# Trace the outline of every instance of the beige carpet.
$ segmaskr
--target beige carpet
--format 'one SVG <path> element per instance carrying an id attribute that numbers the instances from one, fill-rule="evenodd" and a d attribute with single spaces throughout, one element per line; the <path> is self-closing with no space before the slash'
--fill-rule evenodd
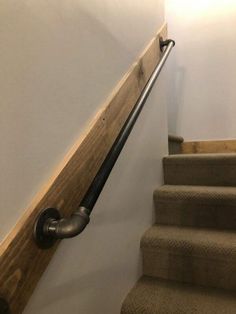
<path id="1" fill-rule="evenodd" d="M 163 162 L 164 172 L 164 176 L 165 184 L 178 185 L 192 185 L 215 186 L 236 186 L 236 153 L 229 153 L 227 154 L 200 154 L 172 155 L 164 158 Z"/>
<path id="2" fill-rule="evenodd" d="M 143 276 L 134 288 L 129 294 L 123 305 L 121 313 L 124 314 L 165 314 L 169 313 L 176 314 L 236 314 L 236 294 L 227 292 L 223 290 L 195 287 L 185 284 L 181 284 L 164 280 Z"/>
<path id="3" fill-rule="evenodd" d="M 123 314 L 189 313 L 210 314 L 214 313 L 230 314 L 236 313 L 236 234 L 235 230 L 236 224 L 236 154 L 198 154 L 193 155 L 174 155 L 165 157 L 163 161 L 165 185 L 154 192 L 154 200 L 156 211 L 156 224 L 149 229 L 143 236 L 141 240 L 141 248 L 143 256 L 143 276 L 126 298 L 123 304 L 121 312 Z"/>

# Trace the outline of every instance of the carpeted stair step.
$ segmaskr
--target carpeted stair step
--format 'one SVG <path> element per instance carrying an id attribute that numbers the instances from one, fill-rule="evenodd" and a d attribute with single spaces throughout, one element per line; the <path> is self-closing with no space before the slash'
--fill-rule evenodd
<path id="1" fill-rule="evenodd" d="M 155 190 L 154 194 L 154 198 L 156 213 L 156 223 L 170 225 L 189 226 L 206 228 L 231 229 L 236 229 L 236 187 L 196 186 L 165 185 Z"/>
<path id="2" fill-rule="evenodd" d="M 123 304 L 121 314 L 214 314 L 232 314 L 236 313 L 236 294 L 222 290 L 200 287 L 193 286 L 186 284 L 182 284 L 143 276 L 128 295 Z"/>
<path id="3" fill-rule="evenodd" d="M 174 135 L 170 135 L 169 133 L 168 137 L 168 141 L 169 153 L 170 155 L 175 154 L 179 154 L 183 151 L 182 150 L 181 146 L 184 141 L 183 137 Z"/>
<path id="4" fill-rule="evenodd" d="M 143 253 L 143 269 L 144 275 L 194 284 L 212 287 L 236 290 L 236 232 L 210 229 L 201 229 L 186 227 L 153 225 L 143 236 L 141 242 L 141 246 Z"/>
<path id="5" fill-rule="evenodd" d="M 167 156 L 163 160 L 164 174 L 164 178 L 165 184 L 178 185 L 192 185 L 215 186 L 236 186 L 236 153 L 229 153 L 227 154 L 184 154 Z"/>

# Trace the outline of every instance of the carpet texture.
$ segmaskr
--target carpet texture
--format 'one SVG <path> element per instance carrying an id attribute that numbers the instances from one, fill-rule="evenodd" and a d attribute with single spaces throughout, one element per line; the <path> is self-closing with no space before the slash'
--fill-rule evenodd
<path id="1" fill-rule="evenodd" d="M 160 224 L 184 226 L 188 226 L 208 228 L 227 229 L 236 229 L 236 187 L 222 187 L 200 186 L 191 186 L 165 185 L 154 191 L 154 199 L 156 214 L 156 223 Z"/>
<path id="2" fill-rule="evenodd" d="M 143 256 L 143 271 L 145 275 L 195 284 L 212 287 L 231 289 L 236 289 L 236 232 L 191 228 L 187 227 L 165 226 L 160 226 L 156 225 L 149 229 L 142 238 L 141 245 Z"/>
<path id="3" fill-rule="evenodd" d="M 157 189 L 154 193 L 154 199 L 156 218 L 156 224 L 146 231 L 141 240 L 141 247 L 143 258 L 143 276 L 127 296 L 123 304 L 121 314 L 166 314 L 170 313 L 187 314 L 209 314 L 216 313 L 227 314 L 236 313 L 236 178 L 236 154 L 230 154 L 171 155 L 163 159 L 164 177 L 165 185 Z"/>
<path id="4" fill-rule="evenodd" d="M 178 154 L 181 153 L 182 148 L 181 147 L 182 142 L 183 144 L 184 139 L 181 137 L 173 135 L 168 135 L 168 145 L 169 153 L 170 155 L 174 154 Z"/>
<path id="5" fill-rule="evenodd" d="M 143 276 L 134 288 L 129 294 L 122 307 L 121 314 L 165 314 L 169 313 L 174 314 L 235 314 L 236 310 L 236 297 L 235 293 L 229 293 L 222 290 L 216 289 L 205 288 L 161 280 L 145 276 Z"/>
<path id="6" fill-rule="evenodd" d="M 236 154 L 232 153 L 227 154 L 200 154 L 172 155 L 164 158 L 163 162 L 164 172 L 164 180 L 165 184 L 178 185 L 192 185 L 215 186 L 236 186 Z"/>

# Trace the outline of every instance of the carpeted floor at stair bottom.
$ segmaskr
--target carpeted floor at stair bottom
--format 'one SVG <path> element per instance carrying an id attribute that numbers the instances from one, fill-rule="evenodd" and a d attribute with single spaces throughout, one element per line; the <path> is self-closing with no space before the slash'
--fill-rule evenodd
<path id="1" fill-rule="evenodd" d="M 227 293 L 223 290 L 198 287 L 186 284 L 181 284 L 164 280 L 143 276 L 134 288 L 129 294 L 123 305 L 121 313 L 138 314 L 148 314 L 152 313 L 159 314 L 173 313 L 180 314 L 184 313 L 193 314 L 197 313 L 206 314 L 223 314 L 236 313 L 236 298 L 235 294 Z"/>
<path id="2" fill-rule="evenodd" d="M 122 314 L 164 314 L 172 313 L 181 314 L 236 314 L 236 179 L 236 154 L 230 154 L 172 155 L 164 158 L 163 162 L 164 174 L 164 185 L 154 192 L 154 200 L 156 211 L 156 223 L 143 236 L 141 240 L 141 248 L 143 256 L 143 275 L 128 295 L 123 303 L 121 311 Z"/>

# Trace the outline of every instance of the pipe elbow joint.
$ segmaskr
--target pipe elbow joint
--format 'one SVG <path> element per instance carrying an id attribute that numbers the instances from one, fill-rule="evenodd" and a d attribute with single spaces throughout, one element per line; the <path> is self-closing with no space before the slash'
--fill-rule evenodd
<path id="1" fill-rule="evenodd" d="M 72 214 L 70 218 L 63 218 L 59 220 L 52 220 L 45 226 L 46 230 L 45 231 L 50 235 L 57 239 L 61 239 L 70 238 L 74 237 L 80 234 L 86 227 L 90 220 L 89 214 L 88 210 L 84 207 L 80 207 L 79 209 Z"/>
<path id="2" fill-rule="evenodd" d="M 171 42 L 173 47 L 175 46 L 175 41 L 171 39 L 169 39 L 163 40 L 162 36 L 159 41 L 160 43 L 160 48 L 162 52 L 164 48 L 164 47 L 168 46 Z"/>

